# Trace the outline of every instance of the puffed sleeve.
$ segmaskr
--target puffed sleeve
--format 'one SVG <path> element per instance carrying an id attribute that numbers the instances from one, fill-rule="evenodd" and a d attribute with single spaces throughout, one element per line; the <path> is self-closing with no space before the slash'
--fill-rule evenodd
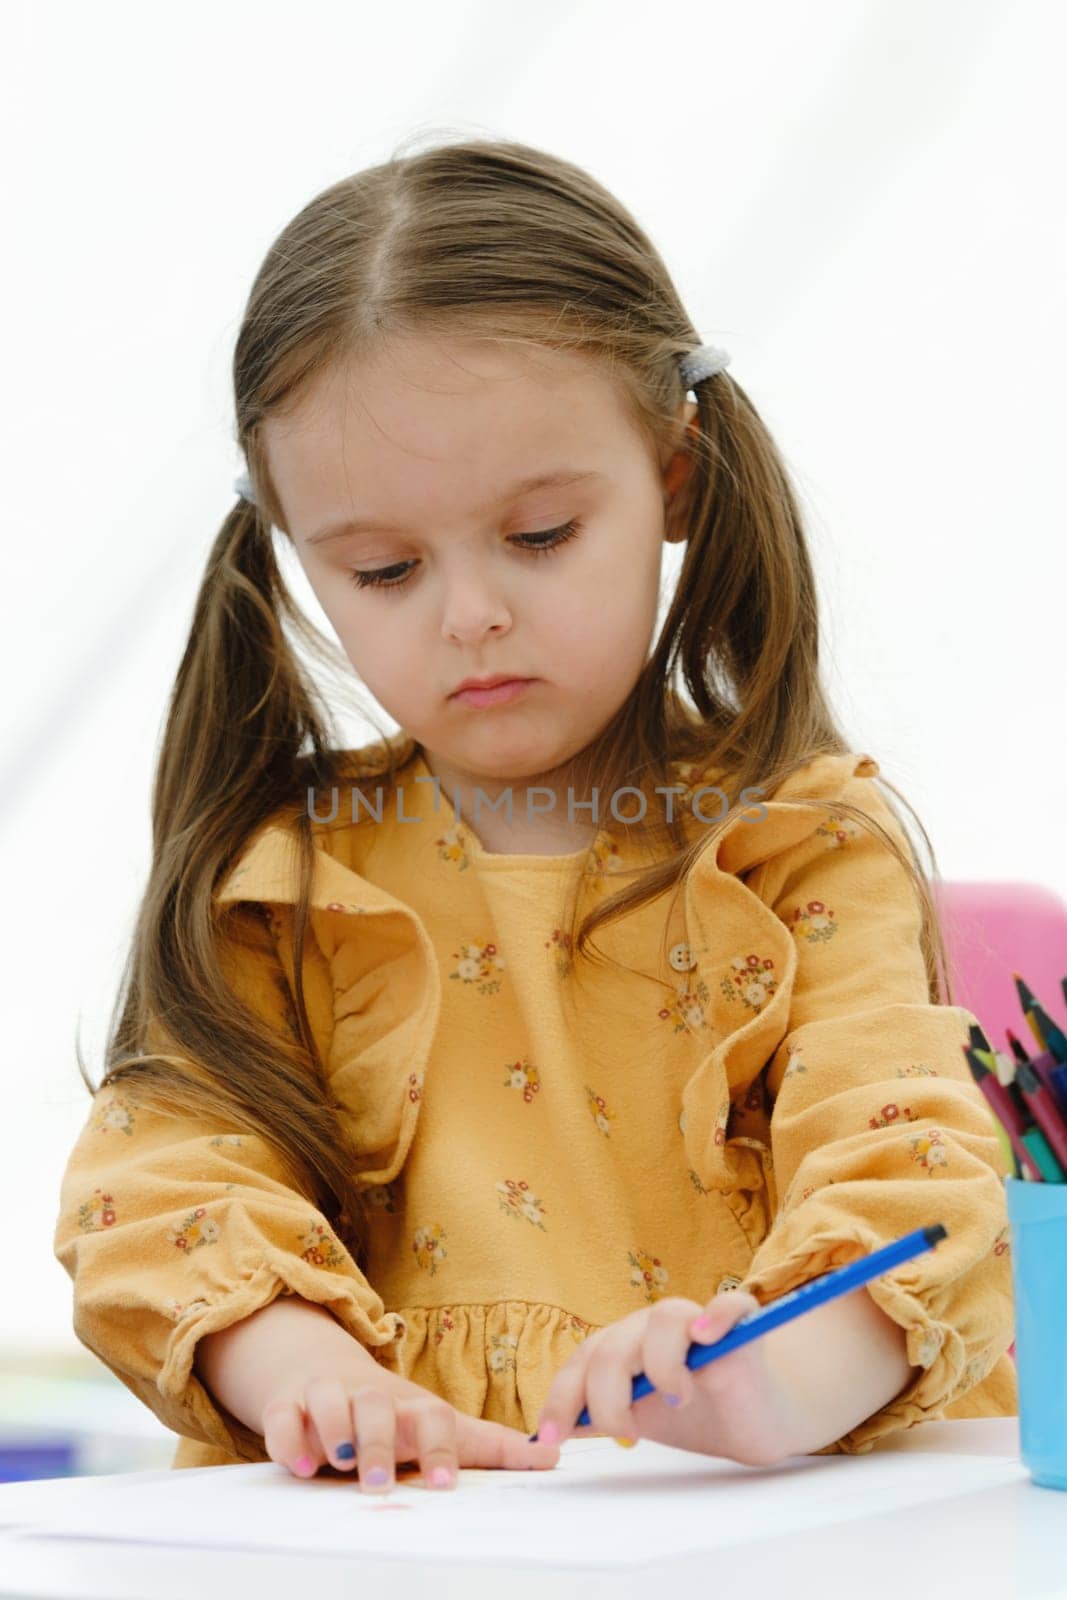
<path id="1" fill-rule="evenodd" d="M 382 1301 L 324 1217 L 298 1190 L 274 1148 L 243 1130 L 165 1115 L 139 1103 L 135 1082 L 100 1090 L 63 1172 L 53 1252 L 73 1281 L 73 1327 L 78 1338 L 175 1433 L 214 1444 L 243 1461 L 264 1460 L 262 1440 L 216 1404 L 192 1370 L 198 1340 L 245 1318 L 285 1293 L 325 1306 L 349 1333 L 367 1347 L 388 1354 L 405 1330 L 398 1314 L 385 1312 Z M 290 992 L 276 942 L 255 907 L 237 906 L 226 924 L 241 935 L 240 960 L 222 959 L 229 981 L 241 998 L 281 1031 L 288 1026 Z"/>
<path id="2" fill-rule="evenodd" d="M 788 826 L 802 835 L 757 863 L 746 883 L 785 928 L 791 941 L 774 999 L 787 1007 L 787 1028 L 766 1064 L 765 1091 L 770 1110 L 769 1187 L 777 1197 L 771 1222 L 741 1285 L 763 1303 L 925 1225 L 942 1223 L 948 1238 L 867 1286 L 878 1306 L 905 1330 L 908 1361 L 920 1371 L 899 1396 L 823 1452 L 862 1453 L 883 1435 L 939 1415 L 989 1373 L 1013 1341 L 1013 1316 L 1003 1158 L 986 1102 L 971 1077 L 962 1051 L 973 1015 L 962 1007 L 931 1004 L 920 940 L 921 912 L 906 872 L 880 839 L 829 805 L 808 824 L 795 812 Z M 872 780 L 878 763 L 863 757 L 836 792 L 875 817 L 907 852 L 905 830 Z"/>

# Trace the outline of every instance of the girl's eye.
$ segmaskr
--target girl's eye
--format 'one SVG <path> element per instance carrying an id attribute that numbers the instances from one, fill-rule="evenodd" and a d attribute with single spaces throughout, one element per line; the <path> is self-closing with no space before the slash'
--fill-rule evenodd
<path id="1" fill-rule="evenodd" d="M 523 534 L 514 536 L 519 543 L 519 547 L 533 554 L 548 554 L 576 536 L 582 526 L 576 518 L 560 527 L 537 534 Z M 408 581 L 413 563 L 408 562 L 369 571 L 351 571 L 350 577 L 357 587 L 399 588 Z M 534 543 L 523 541 L 542 541 Z"/>

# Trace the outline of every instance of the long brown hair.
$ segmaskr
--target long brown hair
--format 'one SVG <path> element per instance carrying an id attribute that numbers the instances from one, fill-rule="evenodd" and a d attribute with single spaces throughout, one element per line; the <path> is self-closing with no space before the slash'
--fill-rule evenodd
<path id="1" fill-rule="evenodd" d="M 694 839 L 651 807 L 645 830 L 656 858 L 635 880 L 585 913 L 572 938 L 573 955 L 593 959 L 593 931 L 682 883 L 693 860 L 751 805 L 742 792 L 757 786 L 763 799 L 816 755 L 854 750 L 836 724 L 821 683 L 816 587 L 796 496 L 770 433 L 737 380 L 723 372 L 695 385 L 697 410 L 687 430 L 679 420 L 685 389 L 678 358 L 702 342 L 653 243 L 622 204 L 579 166 L 519 142 L 464 139 L 393 157 L 328 187 L 297 214 L 272 244 L 254 282 L 236 342 L 233 370 L 237 437 L 254 484 L 256 504 L 237 500 L 211 547 L 169 707 L 152 793 L 152 860 L 106 1045 L 107 1074 L 91 1093 L 125 1080 L 164 1111 L 232 1122 L 262 1136 L 287 1160 L 295 1180 L 363 1256 L 366 1217 L 350 1149 L 305 1007 L 303 969 L 315 843 L 306 795 L 351 777 L 349 753 L 337 747 L 329 709 L 293 646 L 300 642 L 343 691 L 355 682 L 343 653 L 301 614 L 276 563 L 272 526 L 290 538 L 271 479 L 262 425 L 298 407 L 310 384 L 397 334 L 458 336 L 577 351 L 608 373 L 663 466 L 685 444 L 692 468 L 668 515 L 684 518 L 686 541 L 680 574 L 657 644 L 625 704 L 581 757 L 575 774 L 608 795 L 629 785 L 672 784 L 667 762 L 684 760 L 728 792 L 729 810 Z M 241 908 L 222 917 L 212 895 L 255 828 L 276 813 L 286 815 L 299 861 L 302 887 L 292 923 L 296 1029 L 279 1031 L 241 1002 L 222 967 L 220 935 L 240 933 Z M 835 810 L 874 830 L 909 874 L 922 910 L 922 942 L 931 1001 L 952 1004 L 943 936 L 926 876 L 904 829 L 899 843 L 861 808 L 835 801 Z M 381 736 L 382 774 L 395 777 L 403 755 L 367 704 L 359 707 Z"/>

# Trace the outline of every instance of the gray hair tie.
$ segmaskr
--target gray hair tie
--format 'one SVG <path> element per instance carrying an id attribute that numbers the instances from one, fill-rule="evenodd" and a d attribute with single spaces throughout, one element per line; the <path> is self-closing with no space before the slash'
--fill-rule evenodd
<path id="1" fill-rule="evenodd" d="M 731 357 L 725 350 L 709 345 L 704 345 L 684 356 L 680 362 L 680 373 L 689 388 L 708 377 L 716 375 L 728 365 Z"/>

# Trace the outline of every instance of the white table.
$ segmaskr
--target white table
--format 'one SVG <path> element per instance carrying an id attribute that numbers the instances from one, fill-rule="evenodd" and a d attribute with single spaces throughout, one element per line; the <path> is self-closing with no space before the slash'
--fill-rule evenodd
<path id="1" fill-rule="evenodd" d="M 27 1600 L 231 1600 L 236 1592 L 255 1594 L 258 1600 L 287 1600 L 311 1587 L 332 1597 L 453 1600 L 538 1600 L 646 1596 L 668 1585 L 670 1595 L 729 1593 L 743 1600 L 816 1600 L 862 1595 L 865 1600 L 905 1600 L 918 1593 L 960 1600 L 1067 1600 L 1067 1494 L 1037 1487 L 1021 1471 L 996 1487 L 951 1494 L 939 1501 L 777 1535 L 773 1531 L 774 1475 L 752 1485 L 752 1493 L 768 1497 L 768 1533 L 718 1551 L 714 1563 L 687 1555 L 656 1564 L 600 1571 L 563 1567 L 427 1563 L 413 1550 L 409 1561 L 162 1547 L 33 1536 L 32 1521 L 52 1514 L 84 1479 L 56 1479 L 28 1485 L 0 1485 L 0 1516 L 17 1504 L 22 1530 L 0 1530 L 0 1598 Z M 948 1475 L 960 1454 L 1019 1462 L 1017 1418 L 931 1422 L 884 1439 L 875 1449 L 943 1455 Z"/>

